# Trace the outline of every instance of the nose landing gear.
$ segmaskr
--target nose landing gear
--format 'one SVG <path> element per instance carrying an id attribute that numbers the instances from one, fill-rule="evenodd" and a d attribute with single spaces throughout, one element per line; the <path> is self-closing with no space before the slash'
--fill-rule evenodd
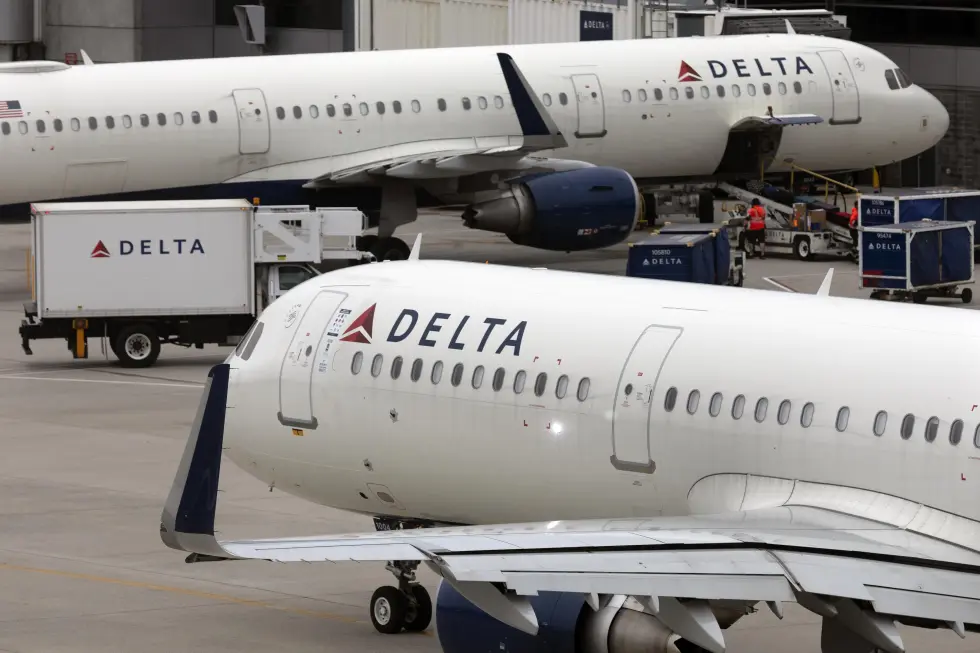
<path id="1" fill-rule="evenodd" d="M 415 572 L 419 564 L 417 561 L 393 561 L 386 564 L 386 569 L 394 574 L 398 582 L 398 587 L 384 586 L 377 589 L 372 596 L 370 604 L 370 616 L 375 629 L 384 634 L 396 634 L 404 630 L 410 632 L 420 632 L 425 630 L 430 623 L 432 615 L 432 606 L 431 599 L 426 589 L 417 583 Z"/>

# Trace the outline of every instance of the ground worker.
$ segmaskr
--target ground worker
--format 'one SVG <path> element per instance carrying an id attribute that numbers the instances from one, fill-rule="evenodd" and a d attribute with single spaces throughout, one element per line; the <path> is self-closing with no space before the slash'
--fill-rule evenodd
<path id="1" fill-rule="evenodd" d="M 858 208 L 856 200 L 850 213 L 849 226 L 850 233 L 852 240 L 852 248 L 856 256 L 858 249 L 858 233 L 857 229 L 858 215 Z"/>
<path id="2" fill-rule="evenodd" d="M 766 227 L 765 219 L 766 217 L 766 210 L 761 205 L 758 199 L 755 197 L 752 201 L 752 205 L 747 214 L 749 221 L 746 236 L 746 242 L 752 243 L 759 251 L 762 259 L 765 259 Z"/>

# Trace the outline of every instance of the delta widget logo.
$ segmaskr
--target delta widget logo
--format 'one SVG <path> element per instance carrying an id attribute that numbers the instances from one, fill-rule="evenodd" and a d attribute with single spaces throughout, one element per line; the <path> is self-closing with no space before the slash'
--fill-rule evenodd
<path id="1" fill-rule="evenodd" d="M 99 240 L 95 247 L 93 249 L 90 255 L 90 258 L 107 258 L 111 256 L 108 250 L 103 241 Z"/>
<path id="2" fill-rule="evenodd" d="M 703 81 L 699 73 L 691 66 L 686 62 L 682 60 L 680 66 L 678 77 L 678 82 L 699 82 Z"/>
<path id="3" fill-rule="evenodd" d="M 373 304 L 351 323 L 341 336 L 340 341 L 367 344 L 371 344 L 373 336 L 373 326 L 376 304 Z"/>

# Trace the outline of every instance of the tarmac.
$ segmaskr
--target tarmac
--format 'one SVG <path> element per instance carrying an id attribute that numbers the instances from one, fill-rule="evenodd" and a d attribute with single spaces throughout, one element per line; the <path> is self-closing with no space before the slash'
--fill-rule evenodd
<path id="1" fill-rule="evenodd" d="M 440 652 L 434 624 L 424 634 L 387 636 L 374 632 L 366 609 L 374 588 L 394 580 L 381 564 L 275 564 L 252 562 L 185 564 L 183 555 L 164 547 L 158 533 L 160 513 L 188 435 L 208 369 L 225 358 L 229 350 L 215 347 L 195 351 L 166 346 L 157 365 L 146 370 L 124 370 L 92 340 L 92 359 L 74 362 L 62 341 L 36 342 L 33 357 L 22 352 L 17 331 L 30 292 L 25 269 L 30 226 L 0 224 L 0 493 L 0 652 L 36 653 L 89 652 L 260 651 L 382 653 Z M 265 537 L 374 530 L 371 519 L 309 504 L 264 486 L 231 464 L 223 464 L 217 526 L 224 537 Z M 422 256 L 623 275 L 627 246 L 582 253 L 541 252 L 513 245 L 504 236 L 465 229 L 456 216 L 430 214 L 399 232 L 409 243 L 423 231 Z M 725 634 L 730 653 L 819 653 L 819 618 L 794 604 L 784 604 L 785 619 L 779 622 L 765 607 L 736 624 Z M 815 292 L 829 267 L 835 267 L 833 295 L 868 296 L 857 288 L 856 265 L 845 260 L 804 262 L 771 256 L 766 260 L 748 260 L 746 286 L 780 291 Z M 980 650 L 980 636 L 971 634 L 964 641 L 948 630 L 930 631 L 899 626 L 909 652 L 962 653 Z M 435 598 L 437 579 L 427 569 L 419 577 Z M 507 650 L 496 642 L 486 642 L 472 651 Z M 972 309 L 956 301 L 949 310 Z"/>

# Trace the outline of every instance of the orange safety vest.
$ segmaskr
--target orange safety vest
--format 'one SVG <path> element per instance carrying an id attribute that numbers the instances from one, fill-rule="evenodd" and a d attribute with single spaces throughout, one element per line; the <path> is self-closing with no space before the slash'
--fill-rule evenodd
<path id="1" fill-rule="evenodd" d="M 857 207 L 853 207 L 850 215 L 849 228 L 855 228 L 858 218 L 858 211 Z"/>
<path id="2" fill-rule="evenodd" d="M 765 228 L 765 221 L 766 213 L 764 208 L 760 206 L 753 206 L 748 210 L 749 224 L 749 231 L 761 230 Z"/>

